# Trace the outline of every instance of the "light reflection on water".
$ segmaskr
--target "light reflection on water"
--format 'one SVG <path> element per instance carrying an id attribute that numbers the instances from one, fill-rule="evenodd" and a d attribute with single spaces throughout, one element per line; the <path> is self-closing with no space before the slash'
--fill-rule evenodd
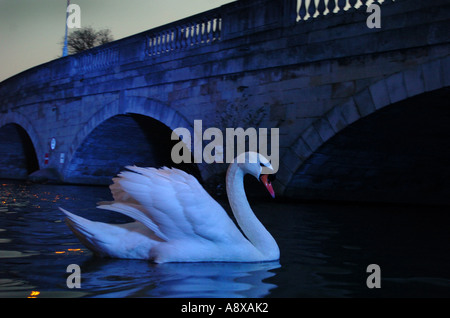
<path id="1" fill-rule="evenodd" d="M 84 278 L 84 286 L 95 291 L 97 297 L 174 297 L 178 298 L 191 297 L 263 297 L 269 294 L 269 290 L 276 286 L 263 280 L 276 275 L 269 271 L 280 267 L 279 262 L 252 264 L 226 263 L 201 263 L 183 264 L 179 263 L 163 264 L 150 264 L 144 261 L 122 260 L 111 260 L 107 262 L 96 260 L 95 264 L 88 264 L 90 271 Z"/>
<path id="2" fill-rule="evenodd" d="M 0 297 L 374 297 L 441 297 L 450 297 L 449 215 L 441 209 L 419 208 L 411 212 L 411 207 L 377 207 L 292 204 L 251 200 L 255 213 L 276 239 L 280 247 L 281 257 L 279 262 L 243 264 L 235 263 L 157 264 L 136 260 L 118 260 L 95 258 L 72 234 L 64 222 L 59 206 L 94 220 L 115 223 L 128 221 L 123 216 L 94 208 L 97 202 L 111 199 L 108 188 L 75 186 L 33 185 L 5 180 L 0 182 Z M 378 263 L 382 269 L 382 289 L 370 291 L 366 286 L 366 266 L 372 263 Z M 81 289 L 69 289 L 66 284 L 68 264 L 81 265 Z"/>

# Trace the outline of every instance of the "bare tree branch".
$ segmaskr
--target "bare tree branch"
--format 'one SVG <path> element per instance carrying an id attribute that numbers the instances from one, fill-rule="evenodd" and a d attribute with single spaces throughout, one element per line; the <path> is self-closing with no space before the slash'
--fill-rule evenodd
<path id="1" fill-rule="evenodd" d="M 102 45 L 107 43 L 113 41 L 113 37 L 109 29 L 103 29 L 96 32 L 92 27 L 88 26 L 74 31 L 69 34 L 67 39 L 68 49 L 69 54 L 74 54 L 79 53 L 85 50 L 90 49 L 96 46 Z"/>

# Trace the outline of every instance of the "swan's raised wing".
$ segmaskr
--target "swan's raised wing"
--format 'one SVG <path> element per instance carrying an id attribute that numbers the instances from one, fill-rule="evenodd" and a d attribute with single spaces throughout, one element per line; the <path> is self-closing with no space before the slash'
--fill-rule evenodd
<path id="1" fill-rule="evenodd" d="M 213 241 L 232 240 L 243 236 L 222 207 L 204 190 L 195 177 L 175 168 L 170 169 L 142 168 L 134 166 L 128 166 L 129 171 L 121 172 L 118 177 L 113 179 L 114 183 L 111 188 L 115 201 L 98 207 L 115 211 L 128 215 L 141 222 L 149 228 L 159 237 L 163 240 L 203 239 Z"/>

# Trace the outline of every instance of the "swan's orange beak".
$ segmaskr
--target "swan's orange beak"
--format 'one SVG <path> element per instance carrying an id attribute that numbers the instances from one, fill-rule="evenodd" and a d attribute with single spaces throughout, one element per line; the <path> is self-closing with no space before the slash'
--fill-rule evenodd
<path id="1" fill-rule="evenodd" d="M 272 185 L 268 179 L 268 175 L 266 174 L 260 176 L 260 179 L 263 183 L 271 195 L 273 199 L 274 197 L 275 199 L 275 193 L 273 189 Z"/>

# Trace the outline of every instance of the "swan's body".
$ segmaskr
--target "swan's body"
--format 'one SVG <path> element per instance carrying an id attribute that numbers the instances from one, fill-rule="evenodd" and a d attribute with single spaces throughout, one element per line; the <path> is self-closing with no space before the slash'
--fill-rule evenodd
<path id="1" fill-rule="evenodd" d="M 146 259 L 157 263 L 170 262 L 248 262 L 279 260 L 279 249 L 274 239 L 254 215 L 245 196 L 243 177 L 247 172 L 259 178 L 261 171 L 261 164 L 271 168 L 266 158 L 256 153 L 246 153 L 247 163 L 230 163 L 226 178 L 227 192 L 232 210 L 244 236 L 220 205 L 207 193 L 194 177 L 178 169 L 126 167 L 131 171 L 121 172 L 110 187 L 114 201 L 101 204 L 98 208 L 119 212 L 133 218 L 135 222 L 119 225 L 91 221 L 61 209 L 67 216 L 67 224 L 84 245 L 100 256 L 134 259 Z M 266 186 L 273 196 L 271 185 L 264 178 Z M 247 160 L 257 156 L 257 162 Z"/>

